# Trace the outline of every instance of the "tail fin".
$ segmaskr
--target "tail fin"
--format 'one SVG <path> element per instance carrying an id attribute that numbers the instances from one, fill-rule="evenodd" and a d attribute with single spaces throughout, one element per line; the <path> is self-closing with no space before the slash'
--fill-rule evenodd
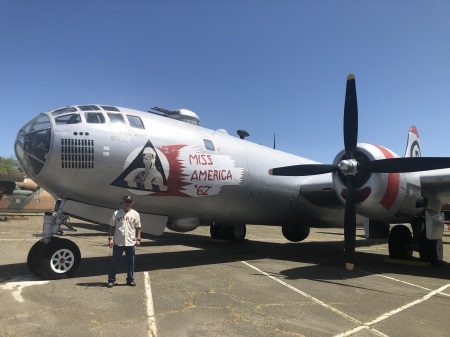
<path id="1" fill-rule="evenodd" d="M 407 146 L 406 148 L 405 157 L 421 157 L 420 142 L 418 131 L 416 127 L 412 126 L 409 131 L 408 136 Z"/>

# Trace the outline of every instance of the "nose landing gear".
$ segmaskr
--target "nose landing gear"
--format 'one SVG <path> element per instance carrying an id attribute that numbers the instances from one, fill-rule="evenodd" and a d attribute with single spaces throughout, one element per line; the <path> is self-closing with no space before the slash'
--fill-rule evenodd
<path id="1" fill-rule="evenodd" d="M 42 234 L 43 238 L 35 243 L 31 248 L 27 257 L 27 265 L 31 273 L 44 279 L 58 279 L 67 278 L 73 276 L 80 264 L 81 260 L 81 255 L 79 247 L 72 241 L 67 239 L 54 236 L 54 234 L 62 234 L 61 225 L 66 223 L 68 217 L 59 211 L 54 215 L 47 213 L 44 217 L 44 224 Z M 69 224 L 69 229 L 74 230 Z"/>

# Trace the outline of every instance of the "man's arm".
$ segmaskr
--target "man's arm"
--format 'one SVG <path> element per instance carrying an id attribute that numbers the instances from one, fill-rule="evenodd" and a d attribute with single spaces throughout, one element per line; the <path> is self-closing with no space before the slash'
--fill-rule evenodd
<path id="1" fill-rule="evenodd" d="M 136 227 L 135 229 L 136 233 L 135 231 L 136 235 L 136 246 L 140 246 L 141 234 L 141 229 L 140 227 Z"/>
<path id="2" fill-rule="evenodd" d="M 114 244 L 113 235 L 114 237 L 115 226 L 111 226 L 110 224 L 109 228 L 109 232 L 108 230 L 109 235 L 108 240 L 109 247 L 112 248 Z"/>

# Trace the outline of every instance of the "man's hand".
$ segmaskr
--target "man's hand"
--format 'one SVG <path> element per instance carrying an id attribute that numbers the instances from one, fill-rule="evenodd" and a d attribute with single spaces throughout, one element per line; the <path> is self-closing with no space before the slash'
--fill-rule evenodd
<path id="1" fill-rule="evenodd" d="M 135 244 L 136 246 L 140 246 L 140 239 L 137 239 Z"/>
<path id="2" fill-rule="evenodd" d="M 112 248 L 114 244 L 113 238 L 109 238 L 109 247 Z"/>

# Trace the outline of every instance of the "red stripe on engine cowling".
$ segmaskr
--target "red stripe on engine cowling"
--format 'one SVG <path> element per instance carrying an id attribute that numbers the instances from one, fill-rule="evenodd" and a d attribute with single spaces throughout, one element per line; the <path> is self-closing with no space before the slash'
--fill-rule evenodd
<path id="1" fill-rule="evenodd" d="M 388 181 L 386 190 L 384 195 L 380 203 L 384 207 L 388 210 L 392 207 L 395 201 L 399 191 L 400 183 L 400 173 L 388 173 Z M 374 145 L 376 147 L 382 152 L 386 159 L 394 158 L 391 152 L 385 148 L 380 146 Z"/>

